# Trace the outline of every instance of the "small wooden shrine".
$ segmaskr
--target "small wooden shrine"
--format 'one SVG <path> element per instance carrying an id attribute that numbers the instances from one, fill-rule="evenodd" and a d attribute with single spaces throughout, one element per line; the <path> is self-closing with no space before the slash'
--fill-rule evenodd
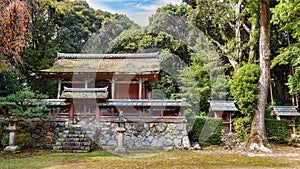
<path id="1" fill-rule="evenodd" d="M 101 121 L 108 122 L 112 122 L 119 114 L 122 111 L 127 119 L 134 122 L 184 122 L 185 118 L 183 112 L 188 105 L 183 100 L 156 100 L 152 99 L 152 88 L 150 83 L 159 81 L 160 61 L 158 57 L 158 53 L 113 54 L 76 54 L 58 53 L 57 58 L 54 64 L 51 68 L 39 71 L 38 74 L 44 78 L 52 78 L 57 79 L 57 99 L 65 99 L 69 105 L 68 109 L 61 109 L 59 113 L 68 112 L 67 119 L 73 123 L 76 121 L 97 122 Z"/>
<path id="2" fill-rule="evenodd" d="M 235 105 L 235 101 L 216 100 L 215 100 L 209 100 L 210 105 L 209 109 L 209 113 L 210 111 L 212 117 L 217 118 L 222 118 L 223 122 L 223 131 L 227 133 L 231 132 L 232 130 L 232 122 L 231 117 L 232 113 L 238 111 L 238 110 Z"/>
<path id="3" fill-rule="evenodd" d="M 274 117 L 278 120 L 288 120 L 292 122 L 289 126 L 292 131 L 293 134 L 295 134 L 295 117 L 299 117 L 300 115 L 300 114 L 297 110 L 295 106 L 270 106 L 270 107 L 272 110 L 270 114 L 270 115 Z"/>

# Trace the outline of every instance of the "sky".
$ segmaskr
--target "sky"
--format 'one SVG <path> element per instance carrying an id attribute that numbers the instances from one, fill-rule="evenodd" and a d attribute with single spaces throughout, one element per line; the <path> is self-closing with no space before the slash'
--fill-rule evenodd
<path id="1" fill-rule="evenodd" d="M 138 24 L 142 26 L 146 26 L 149 22 L 148 18 L 155 13 L 156 9 L 162 6 L 164 6 L 168 4 L 174 4 L 172 5 L 180 4 L 182 0 L 86 0 L 92 8 L 97 9 L 99 9 L 113 13 L 126 14 L 130 19 L 134 21 Z"/>

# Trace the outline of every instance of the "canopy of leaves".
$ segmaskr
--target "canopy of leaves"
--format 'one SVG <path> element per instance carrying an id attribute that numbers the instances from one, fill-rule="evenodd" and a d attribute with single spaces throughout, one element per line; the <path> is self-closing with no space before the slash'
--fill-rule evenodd
<path id="1" fill-rule="evenodd" d="M 15 0 L 1 0 L 0 3 L 0 52 L 7 56 L 12 61 L 18 63 L 22 63 L 21 58 L 21 53 L 27 45 L 27 41 L 30 35 L 30 24 L 31 20 L 30 9 L 26 2 Z"/>
<path id="2" fill-rule="evenodd" d="M 299 14 L 300 6 L 300 1 L 298 0 L 291 1 L 285 0 L 280 0 L 277 6 L 271 9 L 272 13 L 273 13 L 272 20 L 273 23 L 281 26 L 281 30 L 285 32 L 285 36 L 287 36 L 289 44 L 285 47 L 280 49 L 279 53 L 272 62 L 272 67 L 275 67 L 277 65 L 287 65 L 292 67 L 292 72 L 288 77 L 288 82 L 287 84 L 290 90 L 289 92 L 292 94 L 296 94 L 300 92 L 300 88 L 299 84 L 300 78 L 300 73 L 299 69 L 300 63 L 300 25 L 300 12 Z M 289 37 L 289 33 L 291 33 L 292 37 Z M 293 69 L 295 70 L 293 73 Z"/>
<path id="3" fill-rule="evenodd" d="M 233 75 L 232 79 L 229 80 L 230 91 L 239 108 L 239 109 L 244 116 L 249 116 L 253 115 L 257 102 L 258 96 L 258 82 L 260 74 L 260 69 L 258 65 L 252 64 L 245 64 L 235 73 Z"/>
<path id="4" fill-rule="evenodd" d="M 180 85 L 181 95 L 182 98 L 186 98 L 188 103 L 192 105 L 192 110 L 198 115 L 202 112 L 207 112 L 208 110 L 208 101 L 211 97 L 211 88 L 209 75 L 207 70 L 203 63 L 203 62 L 197 54 L 193 54 L 191 58 L 194 58 L 194 62 L 192 62 L 192 65 L 188 67 L 185 67 L 180 71 L 179 78 Z"/>
<path id="5" fill-rule="evenodd" d="M 245 0 L 247 1 L 235 1 L 227 0 L 223 1 L 215 0 L 186 0 L 184 1 L 192 7 L 188 14 L 189 21 L 204 33 L 208 36 L 209 40 L 217 47 L 219 54 L 223 56 L 224 61 L 230 61 L 231 65 L 237 70 L 239 64 L 243 62 L 253 61 L 258 54 L 254 51 L 254 47 L 258 45 L 258 9 L 259 9 L 257 1 Z"/>
<path id="6" fill-rule="evenodd" d="M 1 66 L 0 73 L 0 97 L 6 96 L 10 94 L 20 90 L 21 89 L 21 85 L 15 72 L 8 67 L 0 63 L 0 68 Z M 3 68 L 6 67 L 5 69 Z"/>
<path id="7" fill-rule="evenodd" d="M 47 96 L 42 94 L 37 94 L 32 91 L 31 91 L 25 90 L 27 91 L 18 91 L 14 93 L 4 97 L 0 97 L 0 108 L 3 109 L 8 109 L 8 110 L 2 112 L 7 112 L 6 116 L 8 117 L 12 116 L 22 118 L 35 117 L 44 115 L 47 111 L 46 107 L 46 103 L 43 103 L 37 104 L 38 99 L 47 98 Z"/>

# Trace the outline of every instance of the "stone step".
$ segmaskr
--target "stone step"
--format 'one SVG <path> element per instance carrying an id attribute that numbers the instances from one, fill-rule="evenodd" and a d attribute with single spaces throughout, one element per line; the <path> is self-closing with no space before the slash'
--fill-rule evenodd
<path id="1" fill-rule="evenodd" d="M 85 134 L 62 134 L 64 135 L 60 135 L 64 138 L 86 138 L 89 136 Z"/>
<path id="2" fill-rule="evenodd" d="M 90 146 L 55 146 L 54 145 L 53 150 L 90 150 Z"/>
<path id="3" fill-rule="evenodd" d="M 80 125 L 74 125 L 66 129 L 60 134 L 58 139 L 53 147 L 53 151 L 56 152 L 76 153 L 89 152 L 91 148 L 91 140 L 88 136 L 88 132 L 83 130 Z"/>
<path id="4" fill-rule="evenodd" d="M 60 153 L 87 153 L 90 151 L 88 150 L 53 150 L 53 152 Z"/>
<path id="5" fill-rule="evenodd" d="M 64 129 L 63 134 L 87 134 L 87 132 L 86 131 L 78 130 L 65 130 Z"/>
<path id="6" fill-rule="evenodd" d="M 90 146 L 91 144 L 91 142 L 56 142 L 55 146 Z"/>
<path id="7" fill-rule="evenodd" d="M 59 138 L 58 138 L 57 142 L 86 142 L 90 141 L 90 138 L 86 137 L 82 138 L 70 138 L 66 137 L 62 138 L 63 137 Z"/>

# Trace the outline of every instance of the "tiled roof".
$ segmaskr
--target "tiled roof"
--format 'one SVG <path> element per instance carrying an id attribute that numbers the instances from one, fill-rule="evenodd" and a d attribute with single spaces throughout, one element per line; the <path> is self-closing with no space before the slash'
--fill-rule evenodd
<path id="1" fill-rule="evenodd" d="M 210 112 L 221 111 L 238 111 L 238 110 L 235 105 L 235 101 L 231 101 L 219 100 L 211 100 L 209 101 L 210 105 Z"/>
<path id="2" fill-rule="evenodd" d="M 38 105 L 46 103 L 47 106 L 67 106 L 70 104 L 66 102 L 66 99 L 41 99 L 36 102 L 32 104 L 34 105 Z"/>
<path id="3" fill-rule="evenodd" d="M 139 106 L 144 107 L 142 106 L 149 107 L 163 107 L 161 106 L 170 107 L 190 107 L 191 105 L 181 100 L 140 100 L 122 99 L 108 99 L 107 102 L 99 103 L 97 104 L 100 106 Z"/>
<path id="4" fill-rule="evenodd" d="M 160 69 L 160 61 L 158 57 L 158 53 L 149 53 L 127 54 L 64 54 L 58 53 L 57 59 L 52 67 L 48 69 L 41 70 L 40 73 L 72 73 L 76 72 L 89 73 L 89 72 L 96 73 L 132 73 L 137 74 L 158 73 Z"/>
<path id="5" fill-rule="evenodd" d="M 64 87 L 64 92 L 107 92 L 108 87 L 98 88 L 72 88 Z"/>
<path id="6" fill-rule="evenodd" d="M 127 58 L 128 59 L 145 58 L 158 58 L 158 53 L 141 53 L 123 54 L 83 54 L 65 53 L 58 53 L 57 55 L 57 59 L 123 59 Z"/>
<path id="7" fill-rule="evenodd" d="M 106 99 L 108 95 L 108 92 L 67 92 L 63 91 L 60 97 L 60 98 L 64 98 L 67 99 L 65 98 L 81 99 L 95 99 L 99 98 L 102 99 Z"/>
<path id="8" fill-rule="evenodd" d="M 281 116 L 300 116 L 300 112 L 299 114 L 298 111 L 297 111 L 295 106 L 269 106 L 272 108 L 272 112 L 276 114 L 274 115 Z"/>

